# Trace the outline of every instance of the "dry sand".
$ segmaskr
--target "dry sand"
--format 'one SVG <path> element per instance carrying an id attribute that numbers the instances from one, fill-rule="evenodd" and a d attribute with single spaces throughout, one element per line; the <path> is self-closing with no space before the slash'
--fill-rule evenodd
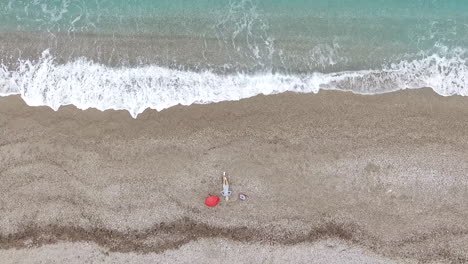
<path id="1" fill-rule="evenodd" d="M 468 262 L 468 99 L 460 97 L 440 97 L 428 89 L 370 96 L 354 95 L 342 92 L 325 92 L 315 95 L 282 94 L 208 105 L 179 106 L 160 112 L 148 110 L 135 120 L 123 111 L 78 110 L 71 105 L 56 112 L 46 107 L 28 107 L 18 96 L 0 98 L 0 258 L 3 263 L 136 263 L 206 262 L 259 263 L 463 263 Z M 238 201 L 235 197 L 213 209 L 202 204 L 206 195 L 221 192 L 221 171 L 229 173 L 235 195 L 243 191 L 251 197 L 248 201 Z"/>

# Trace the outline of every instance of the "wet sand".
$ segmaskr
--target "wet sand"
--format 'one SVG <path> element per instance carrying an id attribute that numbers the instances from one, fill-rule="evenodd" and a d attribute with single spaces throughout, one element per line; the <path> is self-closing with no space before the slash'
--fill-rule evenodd
<path id="1" fill-rule="evenodd" d="M 283 94 L 208 105 L 179 106 L 160 112 L 147 110 L 135 120 L 125 111 L 78 110 L 70 105 L 56 112 L 46 107 L 29 107 L 17 96 L 0 98 L 0 259 L 6 263 L 78 263 L 219 262 L 226 258 L 235 263 L 285 263 L 467 263 L 468 256 L 468 99 L 461 97 L 441 97 L 427 89 L 370 96 L 355 95 L 342 92 L 322 92 L 316 95 Z M 221 192 L 220 177 L 223 170 L 229 173 L 234 193 L 232 199 L 214 208 L 207 208 L 202 202 L 207 195 Z M 240 201 L 236 198 L 239 192 L 249 194 L 249 201 Z"/>

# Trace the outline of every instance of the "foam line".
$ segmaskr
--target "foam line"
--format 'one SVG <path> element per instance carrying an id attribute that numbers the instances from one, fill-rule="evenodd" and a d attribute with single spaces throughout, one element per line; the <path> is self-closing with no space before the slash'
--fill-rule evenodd
<path id="1" fill-rule="evenodd" d="M 147 108 L 162 110 L 175 105 L 203 104 L 224 101 L 238 100 L 261 94 L 276 94 L 288 91 L 302 93 L 316 93 L 320 90 L 341 90 L 364 94 L 379 94 L 398 90 L 430 87 L 443 96 L 458 95 L 468 96 L 468 67 L 465 60 L 458 56 L 445 57 L 435 54 L 423 58 L 419 60 L 405 61 L 375 70 L 350 71 L 325 74 L 315 73 L 299 75 L 274 74 L 266 72 L 251 74 L 218 75 L 208 71 L 202 72 L 184 71 L 160 67 L 156 65 L 131 68 L 114 68 L 95 63 L 85 58 L 81 58 L 64 64 L 57 64 L 47 50 L 39 61 L 22 61 L 14 71 L 9 70 L 3 64 L 0 68 L 0 95 L 4 96 L 18 94 L 31 106 L 40 106 L 45 105 L 57 110 L 60 106 L 73 104 L 80 109 L 95 108 L 101 110 L 113 109 L 118 110 L 126 110 L 135 118 Z"/>

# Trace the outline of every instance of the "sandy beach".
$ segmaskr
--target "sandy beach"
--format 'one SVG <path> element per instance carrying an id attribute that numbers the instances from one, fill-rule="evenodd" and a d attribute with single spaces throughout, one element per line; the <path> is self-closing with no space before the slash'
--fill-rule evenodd
<path id="1" fill-rule="evenodd" d="M 177 106 L 163 111 L 147 110 L 135 120 L 126 111 L 79 110 L 72 106 L 62 107 L 57 113 L 47 107 L 28 107 L 19 96 L 0 97 L 0 258 L 2 263 L 216 263 L 223 261 L 231 263 L 468 263 L 468 99 L 459 96 L 442 97 L 427 89 L 368 96 L 333 91 L 302 95 L 289 93 L 207 105 Z M 220 194 L 222 171 L 228 172 L 234 193 L 232 199 L 212 209 L 203 204 L 208 194 Z M 236 199 L 240 192 L 250 195 L 246 202 Z"/>

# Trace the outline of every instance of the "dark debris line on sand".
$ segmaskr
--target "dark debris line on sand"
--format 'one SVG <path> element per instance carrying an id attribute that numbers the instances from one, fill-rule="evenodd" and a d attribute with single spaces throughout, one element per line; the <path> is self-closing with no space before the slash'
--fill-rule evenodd
<path id="1" fill-rule="evenodd" d="M 63 241 L 74 242 L 92 242 L 112 252 L 126 253 L 131 252 L 144 253 L 162 253 L 168 250 L 177 249 L 190 242 L 205 238 L 223 238 L 241 242 L 252 242 L 286 245 L 292 245 L 317 241 L 330 238 L 338 239 L 363 246 L 377 252 L 384 248 L 392 248 L 396 251 L 400 251 L 405 245 L 427 241 L 438 234 L 423 235 L 412 239 L 390 244 L 382 242 L 375 238 L 365 234 L 355 225 L 342 224 L 331 221 L 314 228 L 306 234 L 297 234 L 289 233 L 277 234 L 257 229 L 250 229 L 246 227 L 230 228 L 216 227 L 194 221 L 186 217 L 169 223 L 161 223 L 145 231 L 122 232 L 100 228 L 89 229 L 78 227 L 71 227 L 51 226 L 43 227 L 27 226 L 22 232 L 0 237 L 0 249 L 17 249 L 43 246 Z M 453 263 L 468 263 L 468 259 L 454 254 L 448 250 L 438 252 L 434 252 L 429 256 L 422 256 L 409 252 L 403 257 L 415 258 L 422 262 L 430 260 L 444 260 Z M 390 251 L 383 254 L 392 257 Z M 463 233 L 457 235 L 467 235 Z"/>
<path id="2" fill-rule="evenodd" d="M 100 228 L 87 229 L 79 227 L 69 227 L 53 226 L 41 227 L 29 226 L 24 228 L 22 232 L 0 237 L 0 249 L 38 247 L 63 241 L 78 242 L 88 241 L 93 242 L 114 252 L 161 253 L 170 249 L 175 249 L 191 241 L 206 238 L 224 238 L 244 242 L 264 242 L 274 244 L 292 245 L 305 242 L 313 242 L 321 239 L 330 238 L 335 238 L 343 240 L 356 242 L 353 229 L 342 224 L 338 224 L 331 222 L 316 228 L 304 235 L 284 234 L 275 234 L 243 227 L 231 228 L 214 227 L 206 224 L 196 222 L 188 218 L 183 219 L 168 223 L 161 223 L 145 231 L 122 232 Z M 158 238 L 163 237 L 159 242 L 155 243 L 148 242 L 149 240 Z"/>

